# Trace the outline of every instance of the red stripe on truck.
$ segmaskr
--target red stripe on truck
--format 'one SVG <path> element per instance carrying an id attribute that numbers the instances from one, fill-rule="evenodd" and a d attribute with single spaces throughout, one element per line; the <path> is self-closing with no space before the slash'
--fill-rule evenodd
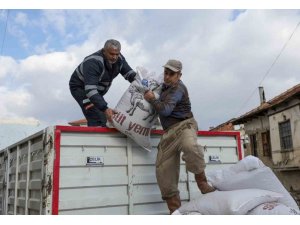
<path id="1" fill-rule="evenodd" d="M 52 215 L 58 215 L 59 205 L 59 184 L 60 166 L 60 148 L 61 134 L 61 130 L 59 129 L 55 129 L 55 142 L 54 146 L 55 150 L 55 155 L 53 173 L 53 186 L 52 205 Z"/>

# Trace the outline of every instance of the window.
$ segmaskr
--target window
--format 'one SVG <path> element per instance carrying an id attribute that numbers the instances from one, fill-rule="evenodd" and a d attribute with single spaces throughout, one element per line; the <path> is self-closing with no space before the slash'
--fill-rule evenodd
<path id="1" fill-rule="evenodd" d="M 279 131 L 281 147 L 282 150 L 291 150 L 293 146 L 292 139 L 291 129 L 290 120 L 289 120 L 279 123 Z"/>
<path id="2" fill-rule="evenodd" d="M 250 139 L 251 147 L 252 155 L 258 157 L 257 147 L 257 143 L 256 136 L 255 134 L 251 135 L 250 134 Z"/>
<path id="3" fill-rule="evenodd" d="M 261 133 L 262 139 L 263 152 L 263 156 L 270 156 L 268 157 L 272 156 L 271 152 L 270 137 L 270 132 L 268 131 L 266 132 Z"/>

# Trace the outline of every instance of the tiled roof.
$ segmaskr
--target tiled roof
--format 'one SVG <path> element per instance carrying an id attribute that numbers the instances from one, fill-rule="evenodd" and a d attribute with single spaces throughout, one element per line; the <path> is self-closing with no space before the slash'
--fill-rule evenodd
<path id="1" fill-rule="evenodd" d="M 257 116 L 265 112 L 269 109 L 286 101 L 293 97 L 299 95 L 300 97 L 300 84 L 297 85 L 289 89 L 281 94 L 266 102 L 261 104 L 261 105 L 256 108 L 233 120 L 233 124 L 240 124 L 245 122 L 249 119 L 255 116 Z"/>
<path id="2" fill-rule="evenodd" d="M 68 122 L 69 125 L 73 126 L 77 126 L 86 125 L 87 124 L 87 120 L 85 119 L 81 119 L 79 120 Z"/>
<path id="3" fill-rule="evenodd" d="M 232 122 L 233 119 L 230 120 L 215 127 L 210 128 L 209 131 L 225 131 L 234 130 L 234 128 Z"/>

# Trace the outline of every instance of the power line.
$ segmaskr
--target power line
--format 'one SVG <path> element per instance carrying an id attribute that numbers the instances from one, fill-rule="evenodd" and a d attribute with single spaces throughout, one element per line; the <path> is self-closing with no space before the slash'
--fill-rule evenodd
<path id="1" fill-rule="evenodd" d="M 3 36 L 1 47 L 0 54 L 1 57 L 3 53 L 4 44 L 6 36 L 7 27 L 9 15 L 9 9 L 7 9 L 7 13 L 5 25 Z"/>
<path id="2" fill-rule="evenodd" d="M 300 21 L 299 21 L 289 38 L 286 42 L 277 56 L 265 74 L 262 79 L 259 83 L 258 86 L 262 86 L 261 85 L 264 80 L 269 74 L 271 70 L 281 55 L 282 53 L 285 49 L 288 43 L 291 39 L 296 31 L 300 24 Z M 242 105 L 236 113 L 235 115 L 237 116 L 240 111 L 245 107 L 256 91 L 257 89 L 255 88 L 251 94 L 247 99 Z"/>
<path id="3" fill-rule="evenodd" d="M 275 59 L 274 61 L 267 72 L 266 73 L 263 78 L 259 84 L 259 86 L 261 85 L 263 81 L 267 76 L 270 72 L 274 65 L 277 61 L 280 56 L 286 47 L 288 43 L 289 42 L 296 31 L 300 24 L 300 20 L 299 22 L 296 26 L 294 30 L 285 44 L 278 55 Z"/>

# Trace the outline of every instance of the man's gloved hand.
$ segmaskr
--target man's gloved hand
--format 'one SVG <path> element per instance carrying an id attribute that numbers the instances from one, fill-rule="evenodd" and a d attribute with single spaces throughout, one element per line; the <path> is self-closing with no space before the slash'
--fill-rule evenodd
<path id="1" fill-rule="evenodd" d="M 110 108 L 108 108 L 105 110 L 105 114 L 107 119 L 110 123 L 114 122 L 112 121 L 112 117 L 115 113 L 116 114 L 118 113 L 114 110 Z"/>

